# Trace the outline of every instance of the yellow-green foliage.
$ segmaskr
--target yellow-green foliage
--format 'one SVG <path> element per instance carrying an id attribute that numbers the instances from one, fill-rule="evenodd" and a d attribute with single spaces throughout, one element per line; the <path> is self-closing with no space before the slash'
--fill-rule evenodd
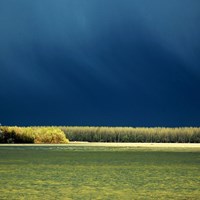
<path id="1" fill-rule="evenodd" d="M 33 128 L 35 129 L 34 133 L 35 131 L 35 136 L 34 143 L 56 143 L 54 144 L 59 143 L 67 143 L 69 142 L 68 138 L 67 140 L 64 133 L 61 129 L 57 128 Z"/>
<path id="2" fill-rule="evenodd" d="M 144 128 L 122 127 L 60 127 L 65 133 L 67 137 L 71 141 L 78 141 L 101 142 L 152 142 L 177 143 L 175 142 L 182 143 L 200 143 L 200 128 L 194 127 L 169 128 L 158 127 L 154 128 Z"/>
<path id="3" fill-rule="evenodd" d="M 2 126 L 0 129 L 0 143 L 68 143 L 70 139 L 70 141 L 77 141 L 100 142 L 152 142 L 177 143 L 200 143 L 200 128 L 194 127 L 168 128 L 159 127 L 153 128 L 144 128 L 122 127 L 8 127 Z"/>
<path id="4" fill-rule="evenodd" d="M 0 127 L 0 143 L 46 143 L 68 143 L 69 141 L 66 137 L 64 133 L 61 129 L 54 127 L 15 127 L 17 126 L 11 127 L 6 127 L 2 126 L 4 127 Z"/>

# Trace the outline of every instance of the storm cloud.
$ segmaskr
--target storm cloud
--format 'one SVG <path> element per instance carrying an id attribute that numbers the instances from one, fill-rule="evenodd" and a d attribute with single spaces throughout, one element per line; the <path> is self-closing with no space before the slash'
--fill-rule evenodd
<path id="1" fill-rule="evenodd" d="M 200 28 L 199 24 L 200 18 L 200 2 L 196 0 L 171 0 L 163 2 L 156 0 L 109 0 L 41 0 L 28 1 L 24 0 L 0 0 L 0 7 L 0 123 L 10 125 L 95 125 L 118 126 L 200 126 Z"/>

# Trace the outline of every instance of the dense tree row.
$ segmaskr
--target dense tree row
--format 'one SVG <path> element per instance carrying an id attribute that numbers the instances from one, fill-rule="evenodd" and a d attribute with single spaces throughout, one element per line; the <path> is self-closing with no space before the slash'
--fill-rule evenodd
<path id="1" fill-rule="evenodd" d="M 0 129 L 0 143 L 68 143 L 69 141 L 66 137 L 64 133 L 61 129 L 54 127 L 11 127 L 1 126 Z"/>
<path id="2" fill-rule="evenodd" d="M 161 142 L 165 143 L 169 142 L 170 143 L 200 143 L 200 128 L 191 127 L 177 128 L 163 128 L 159 127 L 155 128 L 143 128 L 123 127 L 60 127 L 65 133 L 67 138 L 71 141 L 78 141 L 101 142 L 156 142 L 161 143 Z"/>
<path id="3" fill-rule="evenodd" d="M 194 127 L 170 128 L 162 128 L 158 127 L 154 128 L 144 128 L 122 127 L 69 127 L 71 126 L 63 127 L 15 127 L 0 126 L 0 143 L 68 143 L 70 139 L 70 141 L 77 141 L 100 142 L 149 142 L 168 143 L 200 143 L 200 128 Z"/>

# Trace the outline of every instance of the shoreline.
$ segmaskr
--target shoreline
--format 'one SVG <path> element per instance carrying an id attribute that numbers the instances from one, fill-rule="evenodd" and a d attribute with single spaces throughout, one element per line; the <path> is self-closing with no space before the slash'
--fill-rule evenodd
<path id="1" fill-rule="evenodd" d="M 159 148 L 157 147 L 162 148 L 200 148 L 200 143 L 114 143 L 96 142 L 71 142 L 67 144 L 0 144 L 0 147 L 50 147 L 71 147 L 94 147 L 136 147 Z"/>

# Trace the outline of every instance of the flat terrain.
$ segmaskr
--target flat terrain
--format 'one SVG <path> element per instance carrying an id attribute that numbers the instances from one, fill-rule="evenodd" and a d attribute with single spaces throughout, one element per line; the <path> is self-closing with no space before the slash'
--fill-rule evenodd
<path id="1" fill-rule="evenodd" d="M 77 141 L 79 142 L 71 142 L 68 144 L 0 144 L 0 147 L 11 146 L 9 147 L 16 146 L 35 146 L 33 147 L 41 146 L 45 147 L 46 146 L 52 146 L 50 147 L 57 146 L 61 146 L 61 147 L 65 146 L 67 147 L 71 146 L 94 147 L 135 147 L 154 147 L 159 148 L 157 147 L 170 148 L 199 148 L 200 150 L 200 143 L 115 143 L 95 142 L 81 142 Z"/>
<path id="2" fill-rule="evenodd" d="M 200 195 L 199 184 L 200 186 L 200 148 L 199 144 L 144 144 L 138 143 L 130 144 L 124 143 L 120 144 L 100 143 L 77 143 L 65 145 L 0 145 L 0 200 L 35 199 L 78 199 L 82 200 L 87 199 L 127 199 L 125 200 L 139 199 L 199 199 Z"/>

